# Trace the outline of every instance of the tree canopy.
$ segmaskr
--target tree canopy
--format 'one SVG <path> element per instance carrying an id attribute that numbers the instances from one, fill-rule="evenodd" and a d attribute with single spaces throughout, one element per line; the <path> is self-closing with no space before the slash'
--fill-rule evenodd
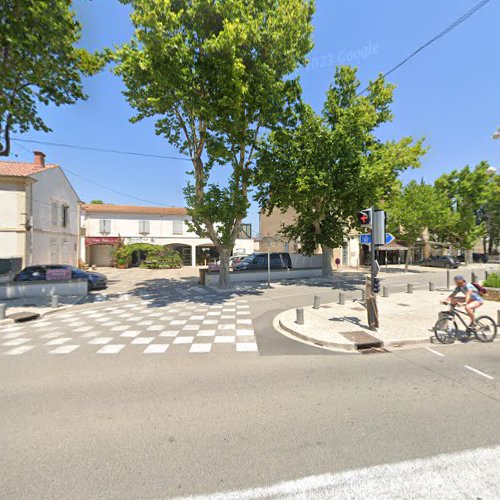
<path id="1" fill-rule="evenodd" d="M 86 98 L 82 86 L 82 76 L 93 74 L 99 70 L 103 61 L 98 55 L 91 55 L 85 50 L 76 46 L 80 38 L 80 25 L 76 19 L 68 0 L 1 0 L 0 5 L 0 156 L 9 156 L 11 146 L 11 135 L 16 132 L 25 132 L 32 128 L 36 130 L 51 131 L 39 113 L 39 104 L 53 105 L 71 104 Z"/>
<path id="2" fill-rule="evenodd" d="M 331 264 L 332 249 L 342 245 L 347 234 L 354 224 L 356 211 L 379 203 L 390 197 L 397 184 L 398 174 L 408 168 L 419 166 L 420 156 L 425 152 L 421 141 L 414 142 L 409 136 L 397 141 L 381 142 L 373 133 L 381 124 L 392 120 L 390 109 L 394 87 L 380 77 L 370 83 L 365 95 L 359 91 L 360 83 L 356 75 L 356 69 L 348 66 L 343 66 L 336 69 L 334 81 L 327 92 L 324 107 L 321 115 L 316 114 L 310 106 L 304 105 L 297 115 L 297 123 L 271 131 L 259 152 L 258 168 L 256 177 L 259 188 L 256 196 L 262 208 L 268 212 L 277 209 L 284 211 L 292 207 L 296 214 L 295 222 L 284 227 L 283 233 L 291 239 L 298 240 L 304 253 L 313 253 L 321 245 L 323 256 L 323 276 L 328 277 L 332 273 Z"/>
<path id="3" fill-rule="evenodd" d="M 298 80 L 289 76 L 299 65 L 305 63 L 305 57 L 311 47 L 313 0 L 129 0 L 133 9 L 131 17 L 135 30 L 132 40 L 117 51 L 117 73 L 124 79 L 126 100 L 138 111 L 132 121 L 154 118 L 156 131 L 192 159 L 194 180 L 184 189 L 193 231 L 202 236 L 208 236 L 218 249 L 221 258 L 220 287 L 229 286 L 229 256 L 249 205 L 248 198 L 256 142 L 262 129 L 273 128 L 287 118 L 289 106 L 300 94 Z M 214 166 L 225 166 L 228 182 L 223 186 L 210 180 Z"/>

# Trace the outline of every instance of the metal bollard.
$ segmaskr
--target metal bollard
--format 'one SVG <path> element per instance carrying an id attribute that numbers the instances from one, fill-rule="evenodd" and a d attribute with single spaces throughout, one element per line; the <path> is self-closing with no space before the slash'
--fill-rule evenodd
<path id="1" fill-rule="evenodd" d="M 313 309 L 319 309 L 320 307 L 320 296 L 315 294 L 314 299 Z"/>
<path id="2" fill-rule="evenodd" d="M 487 280 L 489 275 L 489 272 L 486 270 L 485 269 L 484 275 L 484 279 Z"/>
<path id="3" fill-rule="evenodd" d="M 6 317 L 6 304 L 0 304 L 0 320 L 4 320 Z"/>
<path id="4" fill-rule="evenodd" d="M 446 275 L 447 273 L 446 288 L 449 289 L 450 289 L 451 279 L 451 271 L 448 269 L 447 268 Z"/>
<path id="5" fill-rule="evenodd" d="M 500 310 L 497 310 L 497 325 L 499 325 L 500 327 Z"/>
<path id="6" fill-rule="evenodd" d="M 361 300 L 364 301 L 366 300 L 366 293 L 365 289 L 362 289 L 361 292 Z"/>
<path id="7" fill-rule="evenodd" d="M 435 284 L 433 282 L 429 282 L 429 291 L 435 291 Z"/>
<path id="8" fill-rule="evenodd" d="M 304 323 L 304 309 L 302 308 L 297 308 L 296 311 L 296 323 L 300 325 L 303 325 Z"/>
<path id="9" fill-rule="evenodd" d="M 477 282 L 477 277 L 475 273 L 473 272 L 471 272 L 471 283 L 473 283 Z"/>
<path id="10" fill-rule="evenodd" d="M 344 305 L 345 303 L 345 296 L 344 292 L 339 292 L 339 295 L 338 302 L 340 305 Z"/>
<path id="11" fill-rule="evenodd" d="M 58 295 L 52 295 L 51 298 L 51 306 L 52 308 L 56 308 L 59 307 L 59 300 Z"/>
<path id="12" fill-rule="evenodd" d="M 389 297 L 389 288 L 385 286 L 382 289 L 382 296 L 386 298 Z"/>
<path id="13" fill-rule="evenodd" d="M 408 283 L 407 286 L 407 292 L 408 294 L 412 294 L 413 292 L 413 284 Z"/>

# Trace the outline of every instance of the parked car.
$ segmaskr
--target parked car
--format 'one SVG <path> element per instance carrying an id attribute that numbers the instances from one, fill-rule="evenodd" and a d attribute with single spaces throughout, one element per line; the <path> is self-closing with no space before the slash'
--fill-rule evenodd
<path id="1" fill-rule="evenodd" d="M 247 256 L 248 255 L 236 255 L 230 257 L 230 268 L 233 268 L 238 264 L 244 260 Z"/>
<path id="2" fill-rule="evenodd" d="M 89 291 L 107 288 L 107 278 L 104 274 L 92 271 L 85 271 L 70 265 L 33 265 L 25 268 L 14 276 L 14 281 L 41 281 L 50 279 L 51 271 L 53 274 L 59 271 L 62 273 L 67 272 L 71 279 L 86 279 L 88 283 L 88 289 Z M 47 271 L 49 274 L 49 278 L 47 278 Z"/>
<path id="3" fill-rule="evenodd" d="M 434 256 L 424 260 L 420 263 L 424 266 L 435 267 L 439 267 L 453 269 L 459 267 L 459 263 L 457 259 L 453 257 L 449 256 Z"/>
<path id="4" fill-rule="evenodd" d="M 473 260 L 473 262 L 478 263 L 487 263 L 489 260 L 489 256 L 483 253 L 474 253 L 472 254 Z M 460 262 L 465 262 L 465 255 L 461 255 L 457 257 L 455 258 Z"/>
<path id="5" fill-rule="evenodd" d="M 268 253 L 252 253 L 246 257 L 234 267 L 235 271 L 256 270 L 268 269 Z M 283 252 L 270 253 L 270 269 L 292 269 L 292 264 L 289 253 Z"/>

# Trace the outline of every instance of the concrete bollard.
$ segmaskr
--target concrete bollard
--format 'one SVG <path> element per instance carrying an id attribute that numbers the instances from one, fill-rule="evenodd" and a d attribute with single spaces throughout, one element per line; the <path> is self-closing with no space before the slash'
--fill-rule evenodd
<path id="1" fill-rule="evenodd" d="M 389 288 L 385 286 L 382 289 L 382 296 L 386 298 L 389 297 Z"/>
<path id="2" fill-rule="evenodd" d="M 6 317 L 6 304 L 0 304 L 0 320 L 4 320 Z"/>
<path id="3" fill-rule="evenodd" d="M 446 275 L 447 273 L 446 284 L 446 288 L 449 289 L 450 289 L 451 281 L 451 271 L 448 269 L 447 268 Z"/>
<path id="4" fill-rule="evenodd" d="M 338 304 L 343 305 L 345 304 L 345 293 L 343 292 L 339 292 Z"/>
<path id="5" fill-rule="evenodd" d="M 433 282 L 429 282 L 429 291 L 435 291 L 435 284 Z"/>
<path id="6" fill-rule="evenodd" d="M 313 309 L 319 309 L 320 307 L 320 297 L 319 295 L 315 295 L 314 298 Z"/>
<path id="7" fill-rule="evenodd" d="M 59 299 L 58 295 L 52 295 L 51 298 L 51 306 L 52 308 L 56 308 L 59 307 Z"/>
<path id="8" fill-rule="evenodd" d="M 300 325 L 304 325 L 304 309 L 302 308 L 297 308 L 296 311 L 296 323 Z"/>
<path id="9" fill-rule="evenodd" d="M 407 286 L 407 293 L 409 294 L 413 294 L 413 284 L 408 283 Z"/>

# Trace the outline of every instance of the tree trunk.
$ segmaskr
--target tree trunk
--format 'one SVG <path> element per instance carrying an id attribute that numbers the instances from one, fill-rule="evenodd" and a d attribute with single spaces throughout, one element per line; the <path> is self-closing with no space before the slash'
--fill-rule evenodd
<path id="1" fill-rule="evenodd" d="M 225 247 L 218 248 L 219 254 L 220 264 L 219 277 L 218 288 L 223 289 L 228 289 L 230 286 L 230 273 L 229 260 L 231 253 L 231 248 Z"/>
<path id="2" fill-rule="evenodd" d="M 333 250 L 332 248 L 322 244 L 321 246 L 322 250 L 322 278 L 328 279 L 333 277 L 332 263 Z"/>
<path id="3" fill-rule="evenodd" d="M 408 249 L 406 253 L 405 266 L 405 272 L 408 272 L 409 267 L 411 260 L 411 256 L 413 247 L 408 247 Z"/>
<path id="4" fill-rule="evenodd" d="M 465 250 L 464 259 L 465 264 L 467 265 L 472 264 L 473 260 L 473 251 L 471 250 Z"/>

